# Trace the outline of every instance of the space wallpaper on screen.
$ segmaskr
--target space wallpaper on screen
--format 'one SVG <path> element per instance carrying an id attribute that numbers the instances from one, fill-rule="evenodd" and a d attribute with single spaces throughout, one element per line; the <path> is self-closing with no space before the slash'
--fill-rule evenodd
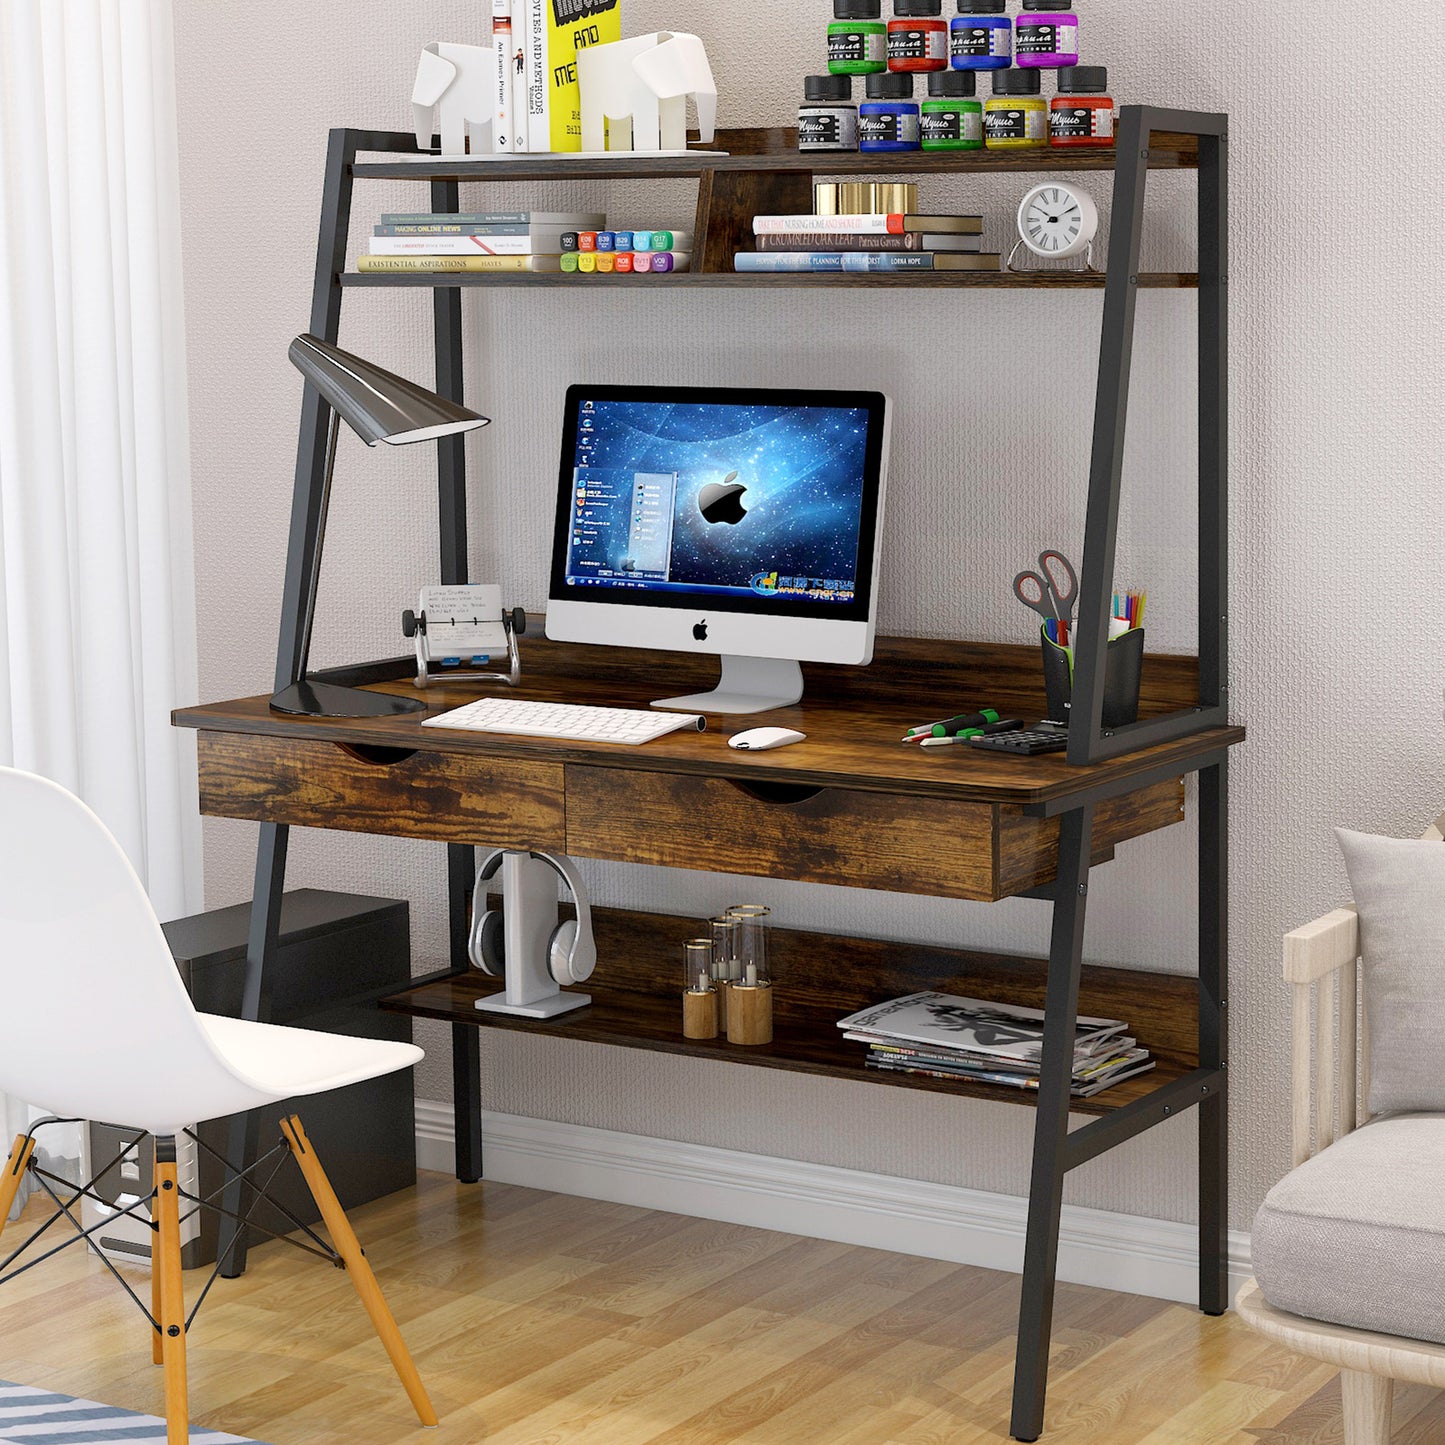
<path id="1" fill-rule="evenodd" d="M 590 471 L 630 479 L 634 473 L 678 473 L 670 581 L 686 586 L 749 589 L 751 579 L 760 573 L 799 574 L 839 580 L 852 588 L 856 581 L 869 413 L 863 408 L 838 408 L 637 403 L 607 400 L 596 403 L 588 433 L 592 442 Z M 735 524 L 706 521 L 699 505 L 699 492 L 736 471 L 745 515 Z M 626 527 L 617 527 L 614 566 L 621 566 L 626 546 Z"/>

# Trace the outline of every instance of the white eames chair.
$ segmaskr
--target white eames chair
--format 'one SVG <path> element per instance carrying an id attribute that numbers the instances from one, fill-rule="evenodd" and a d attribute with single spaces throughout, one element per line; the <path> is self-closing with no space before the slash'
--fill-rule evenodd
<path id="1" fill-rule="evenodd" d="M 182 1190 L 177 1174 L 176 1137 L 204 1121 L 356 1083 L 411 1067 L 424 1056 L 414 1045 L 346 1037 L 199 1014 L 191 1003 L 145 891 L 123 852 L 96 814 L 64 788 L 31 774 L 0 767 L 0 991 L 10 1023 L 0 1044 L 0 1089 L 66 1118 L 118 1123 L 155 1136 L 154 1191 L 145 1203 L 154 1232 L 151 1317 L 155 1362 L 164 1366 L 168 1445 L 187 1442 L 186 1315 L 181 1273 L 180 1209 L 202 1204 Z M 436 1426 L 436 1415 L 360 1245 L 295 1115 L 280 1121 L 285 1146 L 298 1163 L 332 1240 L 326 1252 L 346 1269 L 423 1425 Z M 27 1169 L 53 1190 L 34 1159 L 34 1131 L 18 1137 L 0 1178 L 0 1232 Z M 1 1277 L 18 1253 L 0 1261 Z"/>

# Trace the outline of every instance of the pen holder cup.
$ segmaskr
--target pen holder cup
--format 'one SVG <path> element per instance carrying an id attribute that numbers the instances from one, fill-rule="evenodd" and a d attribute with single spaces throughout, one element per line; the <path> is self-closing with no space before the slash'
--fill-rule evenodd
<path id="1" fill-rule="evenodd" d="M 1110 641 L 1107 646 L 1102 726 L 1112 728 L 1137 722 L 1144 649 L 1144 629 L 1135 628 Z M 1040 632 L 1048 716 L 1054 722 L 1065 723 L 1070 719 L 1072 691 L 1072 651 L 1052 642 L 1041 628 Z"/>

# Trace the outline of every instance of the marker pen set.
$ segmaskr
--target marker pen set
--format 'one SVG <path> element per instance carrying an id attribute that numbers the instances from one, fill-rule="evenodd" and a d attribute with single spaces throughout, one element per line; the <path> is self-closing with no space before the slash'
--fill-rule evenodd
<path id="1" fill-rule="evenodd" d="M 560 258 L 560 270 L 565 274 L 661 274 L 690 269 L 691 252 L 651 251 L 580 251 L 576 252 L 564 252 Z"/>
<path id="2" fill-rule="evenodd" d="M 561 236 L 560 270 L 565 274 L 661 274 L 687 271 L 690 266 L 692 235 L 689 231 L 637 229 L 569 232 Z"/>

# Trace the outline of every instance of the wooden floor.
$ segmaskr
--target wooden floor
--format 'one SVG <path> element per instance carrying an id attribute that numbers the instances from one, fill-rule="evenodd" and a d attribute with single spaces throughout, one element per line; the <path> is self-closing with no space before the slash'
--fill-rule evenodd
<path id="1" fill-rule="evenodd" d="M 243 1280 L 219 1281 L 190 1335 L 194 1422 L 281 1445 L 390 1445 L 407 1440 L 496 1445 L 723 1445 L 965 1445 L 1006 1440 L 1018 1279 L 1011 1275 L 502 1185 L 465 1187 L 429 1174 L 418 1188 L 355 1212 L 354 1221 L 442 1417 L 442 1435 L 422 1434 L 343 1275 L 278 1243 L 256 1250 Z M 1047 1439 L 1050 1445 L 1320 1445 L 1341 1440 L 1338 1383 L 1330 1372 L 1268 1346 L 1229 1317 L 1210 1320 L 1187 1308 L 1068 1284 L 1059 1287 Z M 162 1409 L 161 1371 L 151 1366 L 146 1324 L 99 1265 L 75 1248 L 0 1290 L 0 1377 L 155 1414 Z M 1443 1397 L 1408 1386 L 1397 1392 L 1396 1445 L 1445 1441 Z"/>

